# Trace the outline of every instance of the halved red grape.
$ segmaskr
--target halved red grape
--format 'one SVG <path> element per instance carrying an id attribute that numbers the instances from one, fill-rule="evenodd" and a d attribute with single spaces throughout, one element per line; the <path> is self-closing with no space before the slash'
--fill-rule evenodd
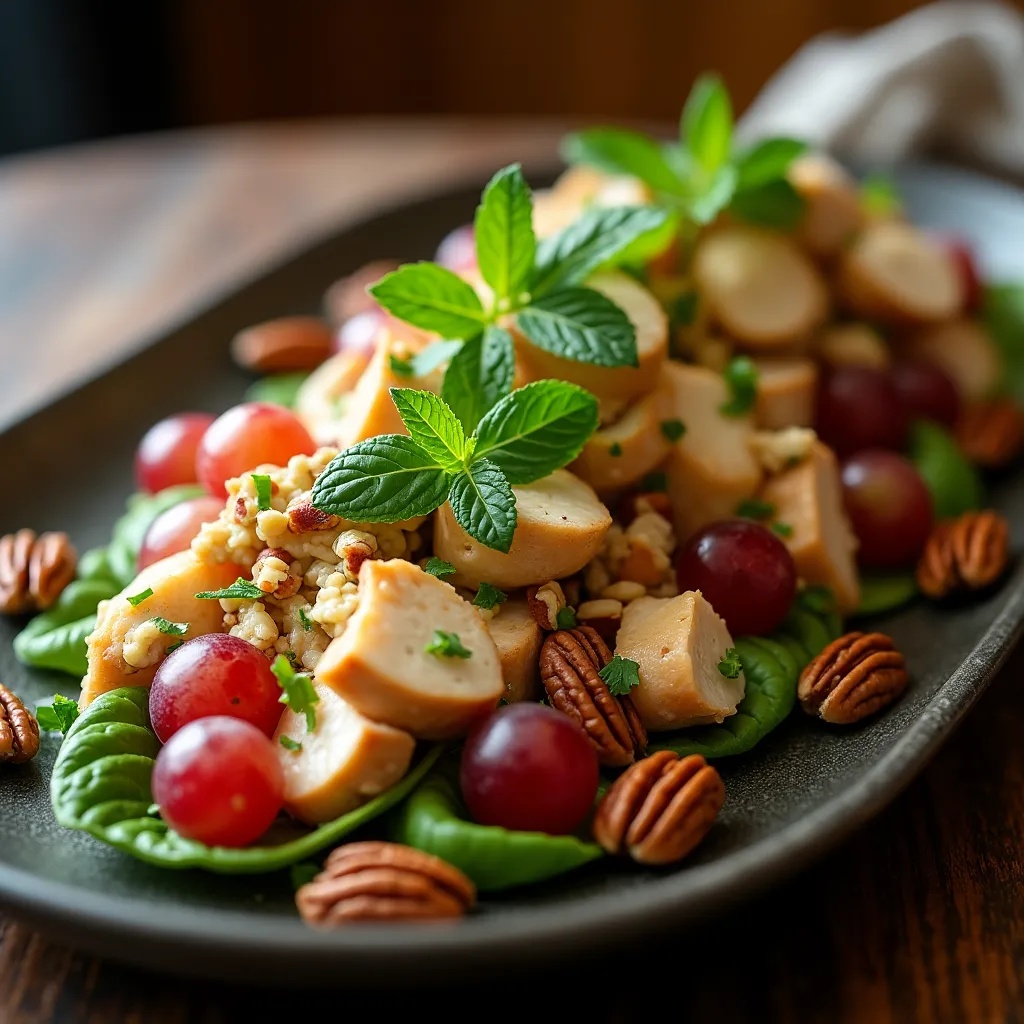
<path id="1" fill-rule="evenodd" d="M 479 823 L 518 830 L 565 834 L 577 828 L 591 810 L 598 785 L 597 753 L 581 728 L 567 716 L 551 708 L 535 703 L 519 703 L 498 709 L 469 733 L 462 754 L 460 773 L 462 793 L 473 819 Z"/>
<path id="2" fill-rule="evenodd" d="M 346 320 L 335 333 L 333 347 L 334 353 L 353 352 L 370 356 L 374 350 L 375 342 L 380 330 L 387 320 L 387 314 L 378 307 L 357 314 Z"/>
<path id="3" fill-rule="evenodd" d="M 984 290 L 981 276 L 978 270 L 975 255 L 970 245 L 962 238 L 953 236 L 943 239 L 943 244 L 952 259 L 960 278 L 964 297 L 964 310 L 969 313 L 977 311 L 982 304 Z"/>
<path id="4" fill-rule="evenodd" d="M 139 488 L 150 493 L 155 493 L 168 487 L 196 482 L 196 453 L 203 436 L 215 419 L 211 414 L 192 412 L 178 414 L 160 421 L 150 428 L 141 439 L 135 454 L 135 477 Z"/>
<path id="5" fill-rule="evenodd" d="M 203 524 L 215 520 L 224 506 L 220 499 L 207 495 L 202 495 L 171 507 L 156 517 L 147 530 L 141 546 L 138 561 L 139 570 L 174 553 L 187 549 Z"/>
<path id="6" fill-rule="evenodd" d="M 739 519 L 719 521 L 708 525 L 693 535 L 679 553 L 676 566 L 677 581 L 681 590 L 698 590 L 724 620 L 733 636 L 767 634 L 774 630 L 786 616 L 795 597 L 797 577 L 794 561 L 787 547 L 774 533 L 757 523 Z"/>
<path id="7" fill-rule="evenodd" d="M 267 463 L 283 465 L 295 454 L 312 454 L 317 447 L 305 427 L 293 413 L 279 405 L 262 402 L 252 402 L 233 407 L 213 422 L 202 438 L 196 457 L 196 473 L 199 481 L 211 495 L 226 497 L 225 481 Z"/>
<path id="8" fill-rule="evenodd" d="M 929 490 L 912 464 L 898 453 L 880 450 L 862 452 L 846 461 L 842 468 L 844 502 L 859 543 L 858 561 L 865 566 L 893 568 L 913 564 L 927 541 L 933 522 L 933 505 Z"/>
<path id="9" fill-rule="evenodd" d="M 477 259 L 475 247 L 475 232 L 472 224 L 467 224 L 454 229 L 446 235 L 439 245 L 435 257 L 436 262 L 458 273 L 475 269 L 477 265 Z"/>
<path id="10" fill-rule="evenodd" d="M 269 737 L 273 735 L 284 708 L 279 701 L 281 690 L 265 655 L 241 638 L 225 634 L 208 634 L 188 641 L 167 656 L 157 670 L 150 690 L 149 709 L 154 730 L 161 741 L 166 742 L 175 733 L 190 722 L 212 716 L 227 716 L 249 722 Z"/>
<path id="11" fill-rule="evenodd" d="M 860 366 L 835 367 L 824 375 L 818 393 L 816 416 L 816 428 L 820 437 L 837 452 L 841 458 L 869 448 L 899 449 L 905 441 L 908 425 L 908 418 L 892 380 L 881 370 Z"/>
<path id="12" fill-rule="evenodd" d="M 955 425 L 960 411 L 960 398 L 956 385 L 946 372 L 934 364 L 921 361 L 902 361 L 891 368 L 890 375 L 898 395 L 911 419 L 922 418 L 932 419 L 951 428 Z"/>
<path id="13" fill-rule="evenodd" d="M 238 719 L 218 716 L 196 720 L 177 732 L 160 751 L 155 762 L 151 779 L 152 794 L 163 818 L 180 835 L 213 846 L 242 847 L 259 838 L 269 827 L 281 809 L 284 789 L 283 772 L 273 743 L 254 726 Z"/>

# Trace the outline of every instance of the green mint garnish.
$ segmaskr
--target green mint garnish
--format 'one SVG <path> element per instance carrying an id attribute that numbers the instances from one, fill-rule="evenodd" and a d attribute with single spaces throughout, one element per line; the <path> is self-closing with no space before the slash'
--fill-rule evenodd
<path id="1" fill-rule="evenodd" d="M 609 453 L 612 457 L 621 457 L 623 453 L 622 445 L 615 441 L 608 449 Z"/>
<path id="2" fill-rule="evenodd" d="M 742 670 L 742 666 L 738 652 L 735 647 L 729 647 L 718 663 L 718 670 L 725 677 L 731 679 L 737 678 Z"/>
<path id="3" fill-rule="evenodd" d="M 732 359 L 722 374 L 730 390 L 731 399 L 720 407 L 720 411 L 726 416 L 737 417 L 746 415 L 754 406 L 757 394 L 758 374 L 757 368 L 748 357 L 740 356 Z"/>
<path id="4" fill-rule="evenodd" d="M 302 627 L 304 631 L 309 632 L 313 630 L 313 624 L 304 608 L 300 608 L 298 611 L 298 616 Z"/>
<path id="5" fill-rule="evenodd" d="M 393 354 L 389 355 L 390 367 L 393 374 L 406 378 L 418 378 L 426 376 L 445 362 L 449 361 L 462 347 L 462 341 L 435 341 L 420 352 L 407 359 L 400 358 Z"/>
<path id="6" fill-rule="evenodd" d="M 136 595 L 128 596 L 126 599 L 132 607 L 137 607 L 155 593 L 151 588 L 147 588 Z"/>
<path id="7" fill-rule="evenodd" d="M 181 637 L 187 634 L 189 627 L 189 622 L 182 623 L 172 622 L 162 617 L 157 616 L 150 620 L 157 628 L 162 633 L 166 635 Z"/>
<path id="8" fill-rule="evenodd" d="M 302 743 L 297 741 L 286 735 L 279 736 L 279 744 L 287 750 L 293 752 L 298 752 L 302 750 Z"/>
<path id="9" fill-rule="evenodd" d="M 179 640 L 169 645 L 166 650 L 166 655 L 169 655 L 175 651 L 182 646 L 183 646 L 184 642 Z"/>
<path id="10" fill-rule="evenodd" d="M 54 732 L 58 731 L 65 735 L 80 713 L 78 704 L 75 700 L 67 698 L 59 694 L 55 694 L 51 704 L 39 706 L 36 710 L 35 716 L 40 728 L 46 731 Z"/>
<path id="11" fill-rule="evenodd" d="M 473 653 L 462 644 L 457 634 L 435 629 L 432 641 L 423 648 L 426 653 L 440 657 L 468 659 Z"/>
<path id="12" fill-rule="evenodd" d="M 208 592 L 201 592 L 194 595 L 196 599 L 213 600 L 249 600 L 260 599 L 266 596 L 255 584 L 240 577 L 228 587 L 218 591 Z"/>
<path id="13" fill-rule="evenodd" d="M 762 521 L 770 519 L 775 515 L 776 508 L 773 503 L 758 499 L 748 499 L 743 501 L 737 506 L 736 516 Z"/>
<path id="14" fill-rule="evenodd" d="M 556 614 L 556 625 L 558 629 L 574 629 L 577 625 L 577 619 L 574 608 L 567 606 L 558 610 Z"/>
<path id="15" fill-rule="evenodd" d="M 615 655 L 609 664 L 600 670 L 599 674 L 606 684 L 610 693 L 616 696 L 627 696 L 632 688 L 640 684 L 638 663 L 630 659 Z"/>
<path id="16" fill-rule="evenodd" d="M 412 378 L 415 374 L 410 360 L 401 358 L 392 353 L 389 356 L 389 364 L 391 372 L 396 376 L 407 378 Z"/>
<path id="17" fill-rule="evenodd" d="M 424 567 L 424 571 L 440 579 L 457 572 L 456 568 L 450 563 L 437 557 L 430 557 Z"/>
<path id="18" fill-rule="evenodd" d="M 508 596 L 505 592 L 494 586 L 486 582 L 482 582 L 474 599 L 473 605 L 488 610 L 507 601 Z"/>
<path id="19" fill-rule="evenodd" d="M 297 714 L 303 714 L 306 720 L 307 732 L 313 732 L 316 726 L 315 706 L 320 700 L 313 686 L 311 678 L 307 673 L 297 671 L 291 660 L 284 655 L 278 655 L 272 665 L 272 670 L 283 692 L 279 698 L 279 702 L 286 705 Z"/>
<path id="20" fill-rule="evenodd" d="M 790 524 L 780 521 L 775 521 L 770 523 L 770 529 L 782 538 L 787 538 L 793 535 L 793 528 Z"/>
<path id="21" fill-rule="evenodd" d="M 272 483 L 271 479 L 268 475 L 260 474 L 251 474 L 256 488 L 257 496 L 257 505 L 258 511 L 265 511 L 271 509 Z"/>
<path id="22" fill-rule="evenodd" d="M 686 432 L 685 424 L 681 420 L 675 419 L 660 422 L 660 429 L 663 435 L 670 443 L 674 443 L 680 439 Z"/>

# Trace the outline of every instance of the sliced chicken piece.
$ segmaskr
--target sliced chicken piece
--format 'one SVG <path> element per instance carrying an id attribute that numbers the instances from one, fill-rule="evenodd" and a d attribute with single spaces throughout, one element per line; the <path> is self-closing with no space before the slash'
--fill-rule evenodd
<path id="1" fill-rule="evenodd" d="M 763 357 L 754 360 L 759 373 L 755 418 L 757 428 L 764 430 L 778 430 L 788 427 L 810 427 L 814 420 L 816 391 L 818 376 L 817 366 L 811 359 L 799 357 Z"/>
<path id="2" fill-rule="evenodd" d="M 454 583 L 475 588 L 485 581 L 505 590 L 541 584 L 553 579 L 562 579 L 580 570 L 597 554 L 611 524 L 611 515 L 591 487 L 566 470 L 559 470 L 531 484 L 512 487 L 516 500 L 518 523 L 510 550 L 507 554 L 486 547 L 468 535 L 457 522 L 448 503 L 440 507 L 434 518 L 434 554 L 456 566 L 457 574 L 450 579 Z"/>
<path id="3" fill-rule="evenodd" d="M 297 395 L 295 412 L 318 444 L 336 444 L 344 417 L 346 402 L 370 361 L 370 353 L 356 352 L 343 352 L 333 356 L 314 371 L 302 384 Z"/>
<path id="4" fill-rule="evenodd" d="M 946 320 L 958 314 L 962 308 L 964 299 L 962 282 L 949 252 L 913 226 L 899 221 L 883 221 L 870 224 L 841 255 L 837 281 L 838 292 L 845 306 L 854 313 L 867 319 L 899 324 L 923 324 Z"/>
<path id="5" fill-rule="evenodd" d="M 806 154 L 792 162 L 786 176 L 805 202 L 805 213 L 796 233 L 797 240 L 817 258 L 827 259 L 837 255 L 856 233 L 864 220 L 857 186 L 841 166 L 823 154 Z"/>
<path id="6" fill-rule="evenodd" d="M 407 560 L 395 559 L 387 561 L 369 560 L 363 563 L 359 577 L 359 604 L 341 636 L 333 640 L 317 665 L 316 680 L 330 687 L 365 717 L 403 729 L 422 739 L 445 739 L 463 735 L 475 722 L 493 709 L 504 691 L 501 665 L 493 642 L 478 613 L 448 585 Z M 427 651 L 435 643 L 437 631 L 456 635 L 462 648 L 470 653 L 465 657 Z"/>
<path id="7" fill-rule="evenodd" d="M 799 576 L 809 584 L 829 586 L 835 596 L 841 614 L 849 614 L 858 607 L 860 597 L 855 555 L 857 541 L 844 509 L 838 463 L 831 449 L 816 441 L 809 457 L 797 466 L 768 479 L 760 496 L 775 506 L 775 519 L 791 527 L 792 533 L 783 539 L 793 556 Z"/>
<path id="8" fill-rule="evenodd" d="M 646 728 L 651 731 L 666 731 L 693 725 L 720 722 L 734 713 L 745 692 L 745 677 L 742 671 L 734 678 L 729 678 L 719 670 L 719 663 L 734 643 L 724 621 L 698 591 L 688 591 L 676 597 L 666 599 L 642 597 L 625 606 L 614 653 L 638 663 L 640 684 L 630 691 L 630 697 Z"/>
<path id="9" fill-rule="evenodd" d="M 503 604 L 497 616 L 484 623 L 497 649 L 505 685 L 504 699 L 509 703 L 533 699 L 537 693 L 539 681 L 539 657 L 544 633 L 532 616 L 524 599 L 510 599 Z"/>
<path id="10" fill-rule="evenodd" d="M 833 367 L 862 366 L 885 370 L 891 363 L 891 353 L 885 341 L 875 329 L 864 323 L 852 322 L 832 325 L 826 328 L 819 334 L 816 345 L 817 354 L 826 363 Z"/>
<path id="11" fill-rule="evenodd" d="M 729 389 L 722 376 L 706 368 L 672 363 L 665 368 L 673 386 L 675 415 L 685 424 L 685 434 L 673 445 L 665 465 L 677 539 L 681 545 L 696 530 L 712 521 L 733 516 L 740 502 L 753 496 L 761 482 L 761 469 L 749 446 L 754 432 L 752 416 L 729 417 L 720 411 L 730 399 Z"/>
<path id="12" fill-rule="evenodd" d="M 999 384 L 1002 376 L 1002 359 L 992 337 L 982 324 L 969 319 L 956 319 L 945 323 L 923 328 L 906 343 L 905 351 L 907 355 L 935 364 L 945 371 L 957 386 L 963 398 L 971 402 L 988 398 Z"/>
<path id="13" fill-rule="evenodd" d="M 698 243 L 693 258 L 693 272 L 701 297 L 707 303 L 710 317 L 729 334 L 754 349 L 778 349 L 806 339 L 824 320 L 828 310 L 828 296 L 824 281 L 814 265 L 789 238 L 760 228 L 734 224 L 709 231 Z"/>
<path id="14" fill-rule="evenodd" d="M 415 739 L 407 732 L 365 718 L 327 686 L 317 682 L 314 687 L 319 699 L 315 706 L 316 722 L 314 730 L 308 733 L 305 715 L 286 708 L 275 733 L 274 744 L 285 778 L 284 809 L 299 820 L 315 825 L 332 820 L 360 806 L 397 783 L 407 772 L 415 747 Z M 286 749 L 279 741 L 285 736 L 300 749 Z"/>
<path id="15" fill-rule="evenodd" d="M 170 644 L 221 630 L 224 613 L 218 601 L 197 599 L 194 594 L 222 589 L 235 581 L 239 574 L 239 565 L 201 562 L 190 549 L 147 566 L 121 593 L 99 605 L 96 629 L 87 639 L 88 653 L 88 672 L 83 680 L 80 704 L 85 708 L 98 694 L 123 686 L 149 686 Z M 161 632 L 154 621 L 158 617 L 173 623 L 188 623 L 187 633 L 181 636 Z M 133 606 L 129 599 L 148 590 L 154 593 Z"/>

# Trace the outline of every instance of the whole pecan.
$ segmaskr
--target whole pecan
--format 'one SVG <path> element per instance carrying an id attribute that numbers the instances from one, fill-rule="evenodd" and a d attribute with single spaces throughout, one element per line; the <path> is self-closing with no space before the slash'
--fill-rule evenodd
<path id="1" fill-rule="evenodd" d="M 461 917 L 475 901 L 475 886 L 461 871 L 435 856 L 407 846 L 381 841 L 369 841 L 342 845 L 330 854 L 322 871 L 310 882 L 299 889 L 295 898 L 300 915 L 310 925 L 323 928 L 344 925 L 354 921 L 419 920 Z"/>
<path id="2" fill-rule="evenodd" d="M 611 651 L 599 633 L 591 627 L 582 626 L 572 630 L 557 630 L 545 639 L 540 656 L 540 675 L 551 706 L 568 715 L 582 726 L 604 765 L 619 766 L 631 764 L 646 748 L 647 738 L 645 729 L 629 697 L 613 695 L 599 673 L 612 659 Z"/>
<path id="3" fill-rule="evenodd" d="M 243 368 L 261 374 L 288 372 L 311 371 L 325 361 L 331 353 L 332 333 L 326 323 L 315 317 L 295 316 L 270 320 L 250 327 L 238 333 L 232 341 L 231 350 L 235 362 Z"/>
<path id="4" fill-rule="evenodd" d="M 5 686 L 0 683 L 0 763 L 25 763 L 38 753 L 40 733 L 38 723 L 33 715 L 27 709 L 21 699 Z"/>
<path id="5" fill-rule="evenodd" d="M 924 594 L 938 600 L 956 591 L 981 589 L 999 578 L 1007 567 L 1009 552 L 1009 531 L 1006 519 L 993 509 L 979 512 L 968 512 L 955 519 L 940 522 L 933 528 L 917 566 L 917 583 Z"/>
<path id="6" fill-rule="evenodd" d="M 295 498 L 289 504 L 286 510 L 289 532 L 297 534 L 309 532 L 318 532 L 330 530 L 337 526 L 341 521 L 339 517 L 314 507 L 309 497 Z"/>
<path id="7" fill-rule="evenodd" d="M 964 453 L 975 463 L 986 468 L 1000 468 L 1012 462 L 1024 446 L 1024 413 L 1012 399 L 1004 397 L 972 404 L 964 409 L 956 425 L 956 439 Z"/>
<path id="8" fill-rule="evenodd" d="M 352 317 L 379 307 L 367 289 L 378 281 L 386 274 L 398 268 L 399 264 L 396 260 L 381 259 L 369 262 L 351 274 L 338 280 L 329 288 L 324 297 L 324 307 L 328 318 L 337 328 Z"/>
<path id="9" fill-rule="evenodd" d="M 830 643 L 803 671 L 798 684 L 798 697 L 805 711 L 833 724 L 851 724 L 883 708 L 898 698 L 909 681 L 902 654 L 895 649 L 892 639 L 884 634 L 851 632 Z"/>
<path id="10" fill-rule="evenodd" d="M 595 812 L 593 831 L 595 839 L 609 854 L 627 853 L 638 863 L 657 865 L 678 861 L 692 851 L 706 836 L 724 802 L 725 790 L 720 774 L 699 755 L 679 756 L 670 751 L 659 751 L 629 767 L 607 791 Z"/>
<path id="11" fill-rule="evenodd" d="M 77 566 L 77 553 L 66 533 L 55 532 L 45 533 L 39 536 L 29 529 L 22 529 L 16 533 L 0 537 L 0 611 L 9 614 L 19 614 L 30 611 L 41 611 L 50 608 L 74 577 Z"/>

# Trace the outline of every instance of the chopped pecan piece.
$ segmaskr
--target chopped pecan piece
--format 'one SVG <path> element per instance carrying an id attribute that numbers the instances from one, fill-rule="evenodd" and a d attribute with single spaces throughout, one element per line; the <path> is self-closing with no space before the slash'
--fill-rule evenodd
<path id="1" fill-rule="evenodd" d="M 265 548 L 257 557 L 252 570 L 252 580 L 265 593 L 279 599 L 284 599 L 294 596 L 301 587 L 302 578 L 290 572 L 292 557 L 286 550 L 274 548 Z"/>
<path id="2" fill-rule="evenodd" d="M 35 756 L 38 751 L 40 734 L 37 721 L 18 696 L 0 683 L 0 763 L 10 763 L 17 764 L 26 762 Z"/>
<path id="3" fill-rule="evenodd" d="M 299 888 L 295 898 L 300 915 L 310 925 L 321 928 L 335 927 L 358 921 L 422 920 L 461 917 L 475 901 L 475 886 L 461 871 L 437 857 L 411 847 L 387 842 L 370 841 L 342 845 L 330 854 L 322 871 L 311 882 Z"/>
<path id="4" fill-rule="evenodd" d="M 1006 569 L 1009 555 L 1009 531 L 1006 519 L 996 511 L 988 510 L 979 512 L 969 512 L 955 519 L 941 522 L 934 527 L 917 566 L 917 582 L 923 593 L 934 599 L 940 599 L 956 591 L 981 589 L 997 580 Z"/>
<path id="5" fill-rule="evenodd" d="M 668 864 L 682 859 L 705 838 L 724 802 L 725 788 L 719 773 L 698 754 L 681 758 L 671 751 L 659 751 L 629 767 L 607 791 L 595 812 L 593 831 L 596 841 L 610 854 L 628 853 L 638 863 L 657 865 Z"/>
<path id="6" fill-rule="evenodd" d="M 238 333 L 232 341 L 231 350 L 235 362 L 243 368 L 259 374 L 311 371 L 325 361 L 331 353 L 332 333 L 327 324 L 319 318 L 306 316 L 295 316 L 275 319 L 252 326 Z"/>
<path id="7" fill-rule="evenodd" d="M 559 630 L 549 635 L 544 642 L 540 657 L 541 679 L 552 707 L 568 715 L 582 726 L 604 765 L 619 766 L 631 764 L 646 748 L 647 736 L 640 718 L 628 696 L 616 697 L 598 673 L 612 660 L 611 652 L 600 634 L 591 627 L 582 626 L 573 630 Z"/>
<path id="8" fill-rule="evenodd" d="M 556 581 L 550 581 L 539 587 L 531 587 L 527 589 L 527 596 L 528 608 L 533 619 L 543 630 L 552 631 L 558 629 L 558 612 L 567 607 L 567 600 L 560 584 Z"/>
<path id="9" fill-rule="evenodd" d="M 22 529 L 16 533 L 0 538 L 0 611 L 9 614 L 19 614 L 30 611 L 42 611 L 52 606 L 67 585 L 74 577 L 77 566 L 77 554 L 66 533 L 55 532 L 45 533 L 37 537 L 32 530 Z"/>
<path id="10" fill-rule="evenodd" d="M 286 510 L 289 532 L 296 534 L 311 532 L 319 532 L 334 529 L 341 521 L 339 517 L 315 508 L 309 498 L 299 498 L 292 501 L 288 506 Z"/>
<path id="11" fill-rule="evenodd" d="M 907 686 L 908 676 L 902 654 L 895 649 L 892 639 L 884 634 L 851 632 L 830 643 L 803 671 L 799 679 L 798 696 L 804 711 L 833 724 L 851 724 L 876 712 L 896 700 Z"/>
<path id="12" fill-rule="evenodd" d="M 956 425 L 956 438 L 961 448 L 971 461 L 985 468 L 998 468 L 1009 465 L 1024 447 L 1024 413 L 1012 399 L 1003 397 L 988 401 L 975 403 L 964 409 Z"/>

